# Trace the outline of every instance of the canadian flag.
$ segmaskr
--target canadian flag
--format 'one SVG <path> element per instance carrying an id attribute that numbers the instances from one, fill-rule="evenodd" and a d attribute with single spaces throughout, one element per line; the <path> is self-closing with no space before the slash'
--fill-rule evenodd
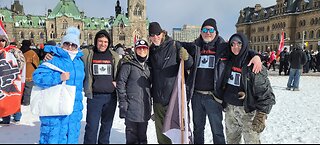
<path id="1" fill-rule="evenodd" d="M 279 58 L 280 54 L 282 51 L 284 47 L 284 31 L 282 31 L 281 36 L 279 47 L 276 55 L 277 57 L 275 58 Z"/>
<path id="2" fill-rule="evenodd" d="M 0 35 L 6 35 L 4 36 L 8 39 L 9 38 L 4 28 L 4 26 L 1 20 L 0 21 Z"/>

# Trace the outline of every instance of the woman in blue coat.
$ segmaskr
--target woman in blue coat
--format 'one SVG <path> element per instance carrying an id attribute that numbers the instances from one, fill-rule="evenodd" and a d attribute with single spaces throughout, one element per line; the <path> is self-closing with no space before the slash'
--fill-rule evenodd
<path id="1" fill-rule="evenodd" d="M 77 144 L 80 133 L 83 106 L 82 101 L 83 97 L 82 92 L 84 76 L 84 65 L 81 59 L 82 53 L 79 48 L 80 44 L 79 40 L 80 32 L 77 28 L 73 27 L 67 28 L 66 35 L 62 39 L 61 48 L 57 46 L 50 46 L 48 45 L 43 49 L 47 52 L 55 53 L 53 59 L 47 61 L 52 64 L 65 71 L 65 73 L 58 72 L 51 69 L 44 65 L 40 65 L 33 74 L 33 80 L 36 85 L 45 88 L 51 87 L 60 84 L 66 80 L 66 84 L 69 85 L 76 86 L 76 94 L 75 101 L 72 114 L 68 115 L 60 116 L 40 116 L 41 125 L 40 132 L 40 144 Z"/>

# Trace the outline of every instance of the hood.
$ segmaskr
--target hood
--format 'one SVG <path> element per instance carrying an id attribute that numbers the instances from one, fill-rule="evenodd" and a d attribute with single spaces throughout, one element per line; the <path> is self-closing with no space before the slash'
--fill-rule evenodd
<path id="1" fill-rule="evenodd" d="M 100 30 L 100 31 L 96 33 L 94 40 L 94 46 L 95 44 L 94 49 L 97 49 L 96 45 L 97 47 L 97 42 L 98 38 L 105 37 L 107 37 L 108 41 L 108 46 L 107 50 L 111 47 L 112 43 L 111 44 L 112 40 L 109 34 L 106 30 Z"/>
<path id="2" fill-rule="evenodd" d="M 249 48 L 248 41 L 247 37 L 244 34 L 240 33 L 235 33 L 237 34 L 233 34 L 230 38 L 228 44 L 229 47 L 228 48 L 229 54 L 230 52 L 231 59 L 233 62 L 234 66 L 238 67 L 242 67 L 243 65 L 243 63 L 245 63 Z M 242 42 L 242 46 L 239 54 L 238 55 L 234 55 L 231 50 L 231 44 L 230 39 L 231 41 L 233 37 L 234 37 L 236 36 L 240 37 L 240 38 Z"/>

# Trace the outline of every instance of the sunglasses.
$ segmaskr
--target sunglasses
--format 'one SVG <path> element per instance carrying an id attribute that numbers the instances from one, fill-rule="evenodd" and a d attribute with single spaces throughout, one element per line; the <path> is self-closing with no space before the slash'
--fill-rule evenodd
<path id="1" fill-rule="evenodd" d="M 137 47 L 136 50 L 148 50 L 150 48 L 146 47 Z"/>
<path id="2" fill-rule="evenodd" d="M 201 32 L 202 30 L 202 33 L 208 33 L 206 32 L 214 33 L 215 32 L 214 28 L 202 28 Z"/>
<path id="3" fill-rule="evenodd" d="M 162 33 L 157 33 L 155 34 L 150 34 L 150 37 L 158 36 Z"/>
<path id="4" fill-rule="evenodd" d="M 242 42 L 237 42 L 235 41 L 231 43 L 231 47 L 234 47 L 235 45 L 239 45 L 237 46 L 242 47 Z"/>
<path id="5" fill-rule="evenodd" d="M 64 42 L 63 45 L 69 47 L 71 46 L 73 48 L 77 48 L 77 45 L 73 43 L 68 42 Z"/>
<path id="6" fill-rule="evenodd" d="M 7 41 L 3 39 L 1 40 L 0 41 L 1 42 L 5 42 Z"/>

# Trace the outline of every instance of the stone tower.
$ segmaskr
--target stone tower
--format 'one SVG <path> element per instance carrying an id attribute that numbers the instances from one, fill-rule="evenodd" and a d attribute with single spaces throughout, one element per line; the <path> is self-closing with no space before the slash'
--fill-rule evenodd
<path id="1" fill-rule="evenodd" d="M 20 4 L 19 0 L 14 0 L 14 2 L 11 6 L 11 10 L 14 12 L 15 12 L 19 15 L 25 15 L 24 12 L 23 5 Z"/>
<path id="2" fill-rule="evenodd" d="M 127 5 L 128 3 L 128 17 L 130 22 L 132 35 L 134 41 L 142 38 L 143 39 L 147 40 L 147 25 L 146 6 L 146 0 L 128 0 Z"/>
<path id="3" fill-rule="evenodd" d="M 147 31 L 148 21 L 146 17 L 146 0 L 128 0 L 127 3 L 127 13 L 125 14 L 117 14 L 113 24 L 112 32 L 113 40 L 113 44 L 114 46 L 120 44 L 125 46 L 126 47 L 130 47 L 134 46 L 135 41 L 139 39 L 144 39 L 148 41 L 147 36 Z M 119 7 L 115 7 L 116 11 L 120 9 Z M 118 2 L 117 0 L 117 6 L 119 3 Z"/>

